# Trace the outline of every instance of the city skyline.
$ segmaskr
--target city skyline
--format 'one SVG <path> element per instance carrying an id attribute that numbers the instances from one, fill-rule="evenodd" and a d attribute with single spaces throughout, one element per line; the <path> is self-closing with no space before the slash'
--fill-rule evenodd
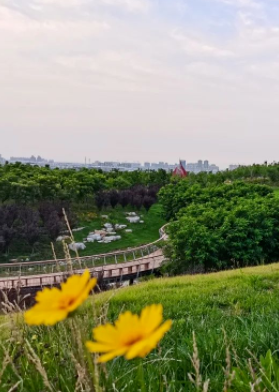
<path id="1" fill-rule="evenodd" d="M 62 161 L 45 158 L 35 154 L 29 157 L 14 157 L 6 158 L 0 154 L 0 164 L 4 164 L 6 162 L 14 163 L 19 162 L 28 164 L 49 165 L 52 167 L 59 167 L 63 168 L 68 167 L 85 167 L 92 168 L 96 167 L 101 168 L 114 168 L 127 169 L 156 170 L 160 168 L 167 170 L 172 171 L 181 163 L 187 171 L 194 172 L 206 171 L 215 173 L 221 170 L 227 169 L 232 170 L 240 166 L 240 164 L 229 164 L 227 168 L 222 168 L 206 159 L 204 160 L 198 160 L 195 162 L 190 162 L 183 159 L 179 159 L 178 162 L 172 163 L 165 161 L 161 161 L 157 162 L 153 161 L 146 161 L 142 162 L 138 161 L 117 161 L 109 160 L 105 161 L 93 160 L 85 158 L 83 162 L 79 161 L 74 162 L 69 160 Z"/>

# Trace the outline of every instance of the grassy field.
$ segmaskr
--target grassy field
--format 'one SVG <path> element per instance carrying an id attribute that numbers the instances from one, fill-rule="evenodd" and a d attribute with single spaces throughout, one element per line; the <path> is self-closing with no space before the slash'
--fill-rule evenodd
<path id="1" fill-rule="evenodd" d="M 127 225 L 127 229 L 132 229 L 133 233 L 125 233 L 125 230 L 121 230 L 117 234 L 121 235 L 121 240 L 107 244 L 95 242 L 93 243 L 86 243 L 86 249 L 79 252 L 81 256 L 104 253 L 120 249 L 126 249 L 129 247 L 133 247 L 146 244 L 154 241 L 159 238 L 159 229 L 166 223 L 161 215 L 161 206 L 158 204 L 152 206 L 148 213 L 143 208 L 139 213 L 139 215 L 144 222 L 143 224 L 137 223 L 138 224 L 129 223 L 126 219 L 125 211 L 133 211 L 129 209 L 116 208 L 115 210 L 110 210 L 104 211 L 88 222 L 85 220 L 80 222 L 81 227 L 86 226 L 84 230 L 74 233 L 75 240 L 78 242 L 83 240 L 90 232 L 96 229 L 100 230 L 104 223 L 108 222 L 114 224 L 123 224 Z M 108 215 L 110 219 L 102 219 L 101 215 Z"/>
<path id="2" fill-rule="evenodd" d="M 36 369 L 34 355 L 26 345 L 26 339 L 32 345 L 35 355 L 40 358 L 53 391 L 72 392 L 82 390 L 91 392 L 91 389 L 74 389 L 78 376 L 77 368 L 78 348 L 74 348 L 76 334 L 81 334 L 81 342 L 91 337 L 91 327 L 98 322 L 103 322 L 107 319 L 114 321 L 123 310 L 130 310 L 138 313 L 147 304 L 162 303 L 164 310 L 164 318 L 173 320 L 173 327 L 160 344 L 158 348 L 142 361 L 145 381 L 145 390 L 138 386 L 138 360 L 127 361 L 121 358 L 116 359 L 104 366 L 98 365 L 103 391 L 135 391 L 156 392 L 203 391 L 202 386 L 198 387 L 190 382 L 188 374 L 195 372 L 190 358 L 193 354 L 193 331 L 196 336 L 200 365 L 200 375 L 204 381 L 210 378 L 209 391 L 213 392 L 230 391 L 253 391 L 249 388 L 228 387 L 224 390 L 225 374 L 231 373 L 233 367 L 245 367 L 249 358 L 253 355 L 258 358 L 270 349 L 276 356 L 279 348 L 279 264 L 257 267 L 206 275 L 187 276 L 152 280 L 130 288 L 125 288 L 114 292 L 110 291 L 90 298 L 75 317 L 50 328 L 42 327 L 25 328 L 12 317 L 13 326 L 9 328 L 5 317 L 3 329 L 12 336 L 12 343 L 5 342 L 5 346 L 8 351 L 12 362 L 0 378 L 0 391 L 6 392 L 20 379 L 21 385 L 19 391 L 30 392 L 47 391 L 43 378 Z M 274 386 L 264 389 L 253 389 L 257 391 L 279 391 Z M 81 366 L 87 367 L 87 360 L 83 357 Z M 33 355 L 33 361 L 27 358 Z"/>
<path id="3" fill-rule="evenodd" d="M 95 211 L 78 211 L 79 223 L 79 227 L 85 227 L 84 230 L 73 233 L 75 238 L 76 242 L 82 242 L 90 232 L 96 229 L 101 230 L 105 222 L 123 224 L 127 224 L 128 228 L 134 231 L 126 234 L 124 230 L 117 233 L 122 236 L 121 240 L 106 244 L 97 242 L 91 243 L 86 243 L 86 249 L 79 252 L 80 256 L 84 256 L 105 253 L 125 248 L 143 245 L 154 241 L 159 238 L 159 229 L 166 223 L 161 214 L 161 206 L 155 203 L 148 212 L 143 208 L 139 213 L 145 223 L 131 224 L 126 220 L 125 212 L 133 210 L 130 209 L 122 209 L 120 206 L 115 209 L 106 209 L 99 213 Z M 0 262 L 7 262 L 11 259 L 18 258 L 28 258 L 31 260 L 44 260 L 53 259 L 53 255 L 50 243 L 40 243 L 33 255 L 30 254 L 30 249 L 23 245 L 17 244 L 16 248 L 11 248 L 9 256 L 0 256 Z M 55 250 L 57 258 L 64 258 L 64 252 L 61 243 L 55 243 Z M 107 214 L 109 217 L 108 221 L 100 217 Z M 71 256 L 75 256 L 74 251 Z"/>

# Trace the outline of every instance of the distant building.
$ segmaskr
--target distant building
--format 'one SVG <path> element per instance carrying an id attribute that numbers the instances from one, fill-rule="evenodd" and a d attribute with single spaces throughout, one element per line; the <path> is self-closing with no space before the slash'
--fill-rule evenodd
<path id="1" fill-rule="evenodd" d="M 202 172 L 211 172 L 215 174 L 219 171 L 219 167 L 214 164 L 209 164 L 209 161 L 207 160 L 204 161 L 200 160 L 196 163 L 190 163 L 186 164 L 186 169 L 188 172 L 192 172 L 196 174 Z"/>
<path id="2" fill-rule="evenodd" d="M 180 160 L 180 162 L 184 169 L 186 170 L 186 160 Z"/>
<path id="3" fill-rule="evenodd" d="M 1 165 L 5 164 L 6 160 L 3 158 L 1 154 L 0 155 L 0 163 Z"/>
<path id="4" fill-rule="evenodd" d="M 51 161 L 44 159 L 39 156 L 36 158 L 33 154 L 30 158 L 22 157 L 11 157 L 9 161 L 10 163 L 14 163 L 19 162 L 25 164 L 42 165 L 53 163 L 53 161 Z"/>
<path id="5" fill-rule="evenodd" d="M 188 173 L 187 172 L 183 166 L 182 162 L 180 161 L 179 165 L 177 166 L 173 172 L 173 176 L 177 176 L 183 178 L 187 177 Z"/>

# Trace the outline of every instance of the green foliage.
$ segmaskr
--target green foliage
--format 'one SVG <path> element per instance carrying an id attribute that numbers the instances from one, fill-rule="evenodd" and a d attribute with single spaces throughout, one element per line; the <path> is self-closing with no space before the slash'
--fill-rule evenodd
<path id="1" fill-rule="evenodd" d="M 260 196 L 264 197 L 274 192 L 271 187 L 255 184 L 251 184 L 239 181 L 237 181 L 231 184 L 221 184 L 217 185 L 213 183 L 209 183 L 205 186 L 196 181 L 194 183 L 189 179 L 176 180 L 162 188 L 159 194 L 160 201 L 163 207 L 164 216 L 168 220 L 174 219 L 179 211 L 183 208 L 188 206 L 192 203 L 200 204 L 204 204 L 215 201 L 214 202 L 216 206 L 223 204 L 223 200 L 228 201 L 237 198 L 252 198 L 255 196 Z"/>
<path id="2" fill-rule="evenodd" d="M 0 165 L 0 201 L 3 203 L 10 200 L 25 203 L 31 203 L 43 200 L 65 200 L 88 203 L 93 200 L 96 192 L 103 190 L 115 189 L 119 190 L 128 188 L 135 185 L 142 185 L 146 186 L 153 185 L 164 185 L 169 182 L 170 175 L 162 170 L 155 172 L 133 171 L 135 172 L 121 172 L 117 171 L 107 172 L 102 172 L 97 170 L 84 168 L 79 170 L 71 169 L 50 169 L 48 166 L 44 167 L 33 166 L 17 163 L 15 164 L 7 164 L 3 166 Z"/>
<path id="3" fill-rule="evenodd" d="M 164 271 L 174 274 L 196 271 L 202 271 L 215 270 L 267 263 L 278 260 L 279 256 L 278 228 L 279 224 L 279 199 L 274 196 L 273 189 L 267 186 L 240 181 L 218 184 L 210 182 L 203 184 L 199 181 L 205 176 L 196 177 L 196 181 L 191 177 L 181 180 L 176 180 L 162 188 L 159 194 L 159 199 L 162 204 L 164 215 L 167 220 L 176 220 L 168 226 L 169 238 L 166 254 L 171 262 L 163 267 Z"/>
<path id="4" fill-rule="evenodd" d="M 258 392 L 279 391 L 279 362 L 278 357 L 272 354 L 271 350 L 268 350 L 266 356 L 260 356 L 259 362 L 256 358 L 252 358 L 248 363 L 246 367 L 234 369 L 234 374 L 231 391 L 244 392 L 248 392 L 253 391 Z"/>
<path id="5" fill-rule="evenodd" d="M 172 261 L 169 266 L 172 273 L 179 273 L 188 271 L 201 265 L 205 271 L 240 267 L 272 262 L 278 260 L 279 256 L 279 200 L 271 197 L 254 197 L 255 199 L 235 198 L 229 201 L 223 200 L 222 205 L 216 206 L 215 201 L 204 204 L 192 204 L 178 213 L 179 219 L 167 228 L 170 236 L 169 245 L 169 255 Z"/>

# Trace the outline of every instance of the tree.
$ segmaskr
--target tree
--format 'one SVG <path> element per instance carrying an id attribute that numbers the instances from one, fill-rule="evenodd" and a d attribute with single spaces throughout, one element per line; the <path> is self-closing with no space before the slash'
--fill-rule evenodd
<path id="1" fill-rule="evenodd" d="M 119 201 L 119 193 L 114 189 L 112 190 L 108 193 L 108 199 L 109 197 L 110 205 L 113 207 L 111 208 L 115 208 Z"/>
<path id="2" fill-rule="evenodd" d="M 156 201 L 155 199 L 150 196 L 146 195 L 145 197 L 144 195 L 143 201 L 143 205 L 147 212 L 149 211 L 151 207 Z"/>
<path id="3" fill-rule="evenodd" d="M 131 204 L 132 200 L 132 192 L 129 190 L 123 190 L 125 191 L 121 191 L 119 195 L 119 204 L 124 208 L 130 204 Z"/>
<path id="4" fill-rule="evenodd" d="M 101 192 L 97 192 L 95 196 L 95 202 L 97 207 L 99 211 L 101 211 L 105 203 L 105 197 L 106 197 L 104 193 L 105 192 L 99 191 Z"/>
<path id="5" fill-rule="evenodd" d="M 276 261 L 279 257 L 279 211 L 279 199 L 268 197 L 255 196 L 251 198 L 235 198 L 231 200 L 220 198 L 219 203 L 215 200 L 206 204 L 200 204 L 192 203 L 189 207 L 182 209 L 178 215 L 178 221 L 173 223 L 169 227 L 169 245 L 168 250 L 172 261 L 168 268 L 175 273 L 185 273 L 200 263 L 205 271 L 241 267 Z"/>
<path id="6" fill-rule="evenodd" d="M 132 206 L 139 210 L 140 210 L 143 204 L 143 200 L 144 200 L 142 196 L 139 194 L 137 194 L 133 196 L 132 201 Z"/>

